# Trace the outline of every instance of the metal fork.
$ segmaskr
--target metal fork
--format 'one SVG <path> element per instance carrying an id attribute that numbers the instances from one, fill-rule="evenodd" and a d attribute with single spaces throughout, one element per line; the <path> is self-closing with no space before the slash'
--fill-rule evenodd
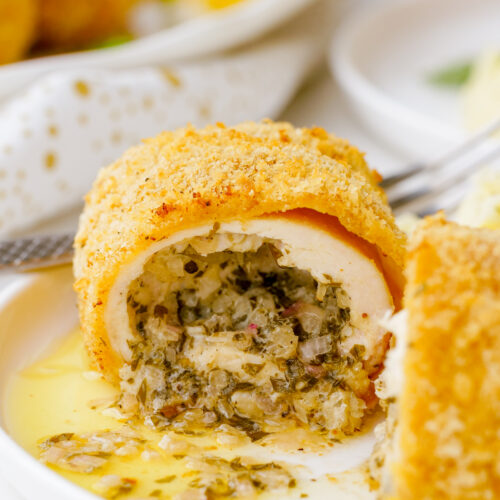
<path id="1" fill-rule="evenodd" d="M 434 161 L 415 164 L 402 173 L 388 177 L 381 182 L 381 186 L 386 190 L 389 201 L 395 213 L 412 212 L 422 216 L 440 209 L 446 209 L 455 207 L 463 193 L 463 184 L 467 177 L 480 165 L 500 155 L 500 142 L 489 146 L 485 144 L 492 133 L 500 129 L 500 117 L 475 134 Z M 71 262 L 73 253 L 72 246 L 73 234 L 63 234 L 59 235 L 41 236 L 0 242 L 0 270 L 33 270 L 51 267 Z M 480 149 L 477 146 L 487 146 Z"/>
<path id="2" fill-rule="evenodd" d="M 406 211 L 422 216 L 443 209 L 448 210 L 456 207 L 463 195 L 465 182 L 478 167 L 500 156 L 500 141 L 489 140 L 492 134 L 500 130 L 500 116 L 474 134 L 433 161 L 415 164 L 401 173 L 385 178 L 380 184 L 386 192 L 390 204 L 396 216 Z"/>
<path id="3" fill-rule="evenodd" d="M 71 262 L 73 254 L 73 246 L 74 234 L 59 234 L 61 235 L 34 236 L 28 238 L 0 241 L 0 271 L 26 271 L 35 270 L 67 264 Z"/>

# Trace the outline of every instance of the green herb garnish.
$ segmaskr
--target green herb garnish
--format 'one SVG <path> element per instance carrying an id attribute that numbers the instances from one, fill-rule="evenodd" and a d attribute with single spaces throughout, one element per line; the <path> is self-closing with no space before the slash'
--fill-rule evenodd
<path id="1" fill-rule="evenodd" d="M 130 34 L 117 34 L 105 39 L 95 43 L 90 46 L 89 49 L 100 49 L 113 47 L 121 45 L 130 42 L 135 38 Z"/>
<path id="2" fill-rule="evenodd" d="M 436 86 L 449 87 L 459 87 L 465 84 L 469 78 L 471 73 L 473 64 L 470 60 L 469 62 L 456 63 L 431 73 L 429 77 L 429 82 Z"/>

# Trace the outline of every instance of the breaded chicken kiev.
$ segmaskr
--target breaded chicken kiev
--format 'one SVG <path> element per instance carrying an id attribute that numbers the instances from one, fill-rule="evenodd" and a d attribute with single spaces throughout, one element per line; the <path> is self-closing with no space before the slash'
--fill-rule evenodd
<path id="1" fill-rule="evenodd" d="M 0 0 L 0 64 L 4 64 L 14 62 L 20 60 L 27 52 L 34 38 L 37 11 L 36 4 L 36 0 Z"/>
<path id="2" fill-rule="evenodd" d="M 408 285 L 405 294 L 405 311 L 397 314 L 388 324 L 395 335 L 395 345 L 388 353 L 385 369 L 377 383 L 377 392 L 389 406 L 385 434 L 372 460 L 372 474 L 380 483 L 380 497 L 402 500 L 447 499 L 500 499 L 500 231 L 485 229 L 473 229 L 446 222 L 441 215 L 424 220 L 410 241 L 407 270 Z"/>
<path id="3" fill-rule="evenodd" d="M 361 426 L 364 414 L 376 404 L 372 380 L 380 369 L 388 343 L 388 334 L 378 321 L 399 304 L 405 237 L 397 228 L 383 194 L 359 151 L 321 129 L 295 129 L 290 124 L 266 121 L 227 128 L 221 124 L 198 130 L 191 127 L 164 133 L 127 152 L 119 161 L 101 171 L 88 197 L 75 244 L 75 275 L 82 326 L 89 354 L 105 376 L 121 385 L 120 411 L 145 416 L 150 424 L 160 427 L 189 418 L 208 425 L 224 423 L 241 427 L 257 440 L 261 432 L 293 422 L 331 436 L 353 432 Z"/>
<path id="4" fill-rule="evenodd" d="M 108 37 L 123 33 L 126 27 L 126 21 L 129 10 L 137 0 L 37 0 L 38 6 L 38 42 L 43 47 L 57 50 L 86 48 L 90 44 L 102 41 Z"/>

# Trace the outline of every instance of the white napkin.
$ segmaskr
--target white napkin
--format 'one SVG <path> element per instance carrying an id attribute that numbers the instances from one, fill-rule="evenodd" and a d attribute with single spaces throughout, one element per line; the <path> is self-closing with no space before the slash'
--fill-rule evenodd
<path id="1" fill-rule="evenodd" d="M 0 235 L 5 235 L 33 225 L 42 220 L 61 214 L 80 203 L 100 168 L 118 158 L 126 148 L 162 130 L 180 127 L 189 122 L 198 125 L 219 121 L 229 124 L 266 117 L 277 117 L 322 54 L 328 32 L 325 11 L 318 5 L 272 37 L 244 49 L 196 62 L 180 63 L 166 68 L 159 66 L 115 71 L 98 69 L 69 70 L 52 73 L 36 81 L 23 94 L 15 96 L 0 109 Z"/>

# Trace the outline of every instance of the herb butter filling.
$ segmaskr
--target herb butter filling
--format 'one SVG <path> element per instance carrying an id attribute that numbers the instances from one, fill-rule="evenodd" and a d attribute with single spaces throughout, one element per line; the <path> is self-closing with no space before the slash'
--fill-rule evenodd
<path id="1" fill-rule="evenodd" d="M 128 342 L 132 356 L 120 370 L 122 396 L 117 404 L 124 413 L 143 415 L 148 424 L 156 428 L 186 429 L 194 423 L 208 427 L 230 425 L 246 432 L 252 440 L 257 440 L 286 422 L 304 426 L 333 438 L 360 429 L 371 389 L 370 373 L 365 366 L 365 346 L 351 343 L 350 299 L 340 284 L 325 280 L 319 282 L 308 271 L 279 265 L 282 250 L 278 241 L 236 234 L 242 241 L 219 252 L 213 243 L 208 250 L 195 243 L 198 238 L 160 250 L 148 260 L 141 275 L 131 283 L 127 300 L 132 337 Z"/>

